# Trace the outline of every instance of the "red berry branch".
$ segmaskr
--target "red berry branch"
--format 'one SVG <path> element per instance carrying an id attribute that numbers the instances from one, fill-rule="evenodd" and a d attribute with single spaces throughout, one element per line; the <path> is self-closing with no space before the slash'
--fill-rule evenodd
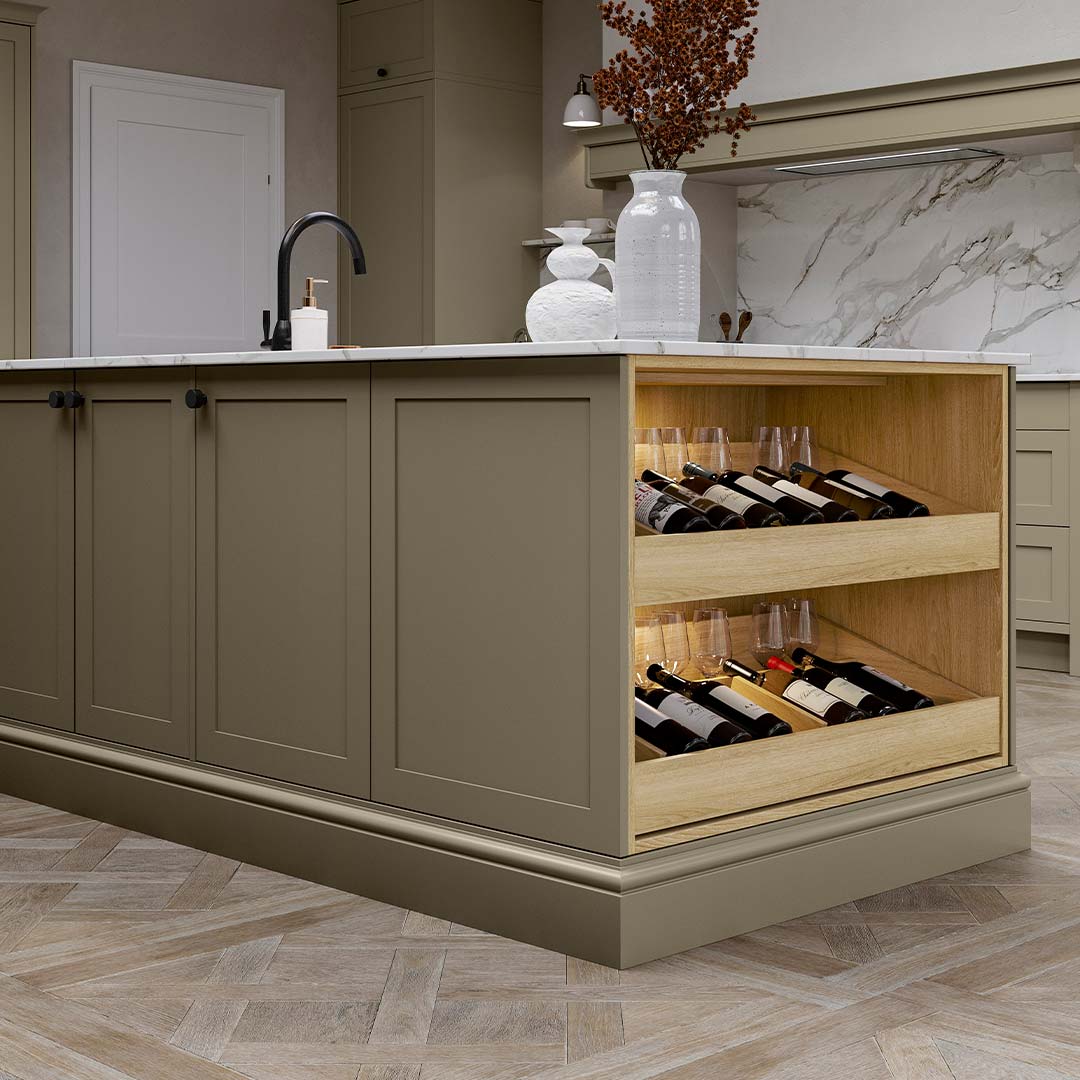
<path id="1" fill-rule="evenodd" d="M 681 157 L 704 147 L 708 136 L 725 132 L 732 137 L 731 155 L 736 156 L 738 139 L 756 117 L 746 102 L 728 113 L 728 99 L 747 74 L 757 32 L 750 22 L 758 13 L 759 0 L 644 0 L 651 8 L 651 19 L 629 7 L 625 0 L 604 0 L 598 5 L 604 22 L 628 40 L 632 48 L 620 50 L 593 78 L 597 101 L 602 108 L 609 108 L 633 126 L 649 169 L 676 169 Z"/>

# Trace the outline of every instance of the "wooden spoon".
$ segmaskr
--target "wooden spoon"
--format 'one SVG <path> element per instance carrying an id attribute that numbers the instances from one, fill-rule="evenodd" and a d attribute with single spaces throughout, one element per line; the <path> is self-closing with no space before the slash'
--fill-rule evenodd
<path id="1" fill-rule="evenodd" d="M 752 321 L 754 315 L 749 311 L 744 311 L 739 318 L 737 339 L 735 339 L 736 343 L 742 342 L 744 333 Z"/>
<path id="2" fill-rule="evenodd" d="M 720 313 L 719 318 L 720 327 L 724 335 L 724 341 L 730 341 L 730 334 L 732 327 L 732 318 L 730 314 L 725 311 Z"/>

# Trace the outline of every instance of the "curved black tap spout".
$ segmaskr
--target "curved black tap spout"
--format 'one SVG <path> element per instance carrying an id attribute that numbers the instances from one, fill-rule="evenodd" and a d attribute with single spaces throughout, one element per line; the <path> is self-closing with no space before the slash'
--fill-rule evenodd
<path id="1" fill-rule="evenodd" d="M 351 226 L 337 215 L 326 211 L 317 211 L 306 214 L 293 223 L 285 233 L 279 250 L 277 276 L 278 293 L 277 304 L 277 321 L 270 343 L 271 349 L 276 351 L 291 350 L 290 289 L 290 274 L 292 250 L 299 236 L 311 226 L 323 222 L 333 226 L 350 246 L 355 275 L 366 274 L 366 261 L 359 238 Z"/>

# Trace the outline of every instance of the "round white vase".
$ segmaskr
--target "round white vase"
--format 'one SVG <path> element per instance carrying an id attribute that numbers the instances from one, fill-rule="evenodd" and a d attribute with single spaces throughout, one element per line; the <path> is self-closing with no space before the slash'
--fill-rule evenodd
<path id="1" fill-rule="evenodd" d="M 617 293 L 617 329 L 620 339 L 698 341 L 700 326 L 700 232 L 697 216 L 681 193 L 686 173 L 670 170 L 650 170 L 630 173 L 635 192 L 619 217 L 616 233 L 616 262 L 620 271 Z"/>
<path id="2" fill-rule="evenodd" d="M 559 238 L 563 243 L 549 253 L 546 266 L 557 279 L 538 289 L 529 300 L 526 310 L 526 325 L 532 340 L 538 342 L 589 340 L 612 340 L 616 330 L 615 297 L 611 291 L 589 280 L 601 265 L 608 267 L 614 281 L 614 264 L 611 260 L 601 259 L 582 243 L 592 230 L 585 228 L 552 228 L 546 230 Z"/>

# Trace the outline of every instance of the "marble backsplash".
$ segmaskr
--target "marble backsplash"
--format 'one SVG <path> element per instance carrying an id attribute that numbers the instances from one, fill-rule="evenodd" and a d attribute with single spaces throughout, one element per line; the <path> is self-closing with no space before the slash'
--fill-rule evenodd
<path id="1" fill-rule="evenodd" d="M 1068 153 L 785 181 L 739 189 L 737 218 L 739 307 L 754 312 L 748 342 L 1031 352 L 1033 371 L 1080 370 L 1080 175 Z"/>

